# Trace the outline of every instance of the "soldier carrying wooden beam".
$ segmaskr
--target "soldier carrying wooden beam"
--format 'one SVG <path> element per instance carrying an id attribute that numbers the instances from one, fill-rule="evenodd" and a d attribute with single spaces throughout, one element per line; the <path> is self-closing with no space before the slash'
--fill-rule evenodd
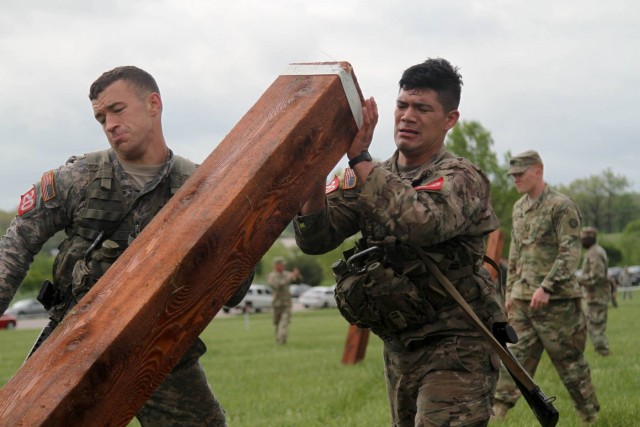
<path id="1" fill-rule="evenodd" d="M 94 115 L 104 130 L 112 149 L 73 158 L 61 168 L 49 172 L 21 198 L 18 215 L 0 244 L 0 313 L 5 311 L 39 248 L 56 231 L 64 228 L 68 235 L 55 262 L 53 285 L 43 295 L 52 298 L 51 318 L 59 323 L 51 335 L 0 391 L 0 425 L 59 426 L 75 425 L 122 426 L 136 415 L 144 426 L 191 425 L 225 426 L 224 413 L 211 392 L 198 359 L 205 349 L 198 336 L 224 304 L 236 305 L 249 285 L 254 266 L 279 236 L 309 196 L 309 184 L 327 176 L 346 151 L 360 124 L 362 97 L 349 63 L 293 64 L 273 84 L 196 171 L 194 163 L 177 156 L 166 147 L 161 124 L 162 101 L 157 86 L 146 72 L 127 66 L 107 72 L 92 85 L 90 94 Z"/>
<path id="2" fill-rule="evenodd" d="M 65 165 L 45 173 L 39 182 L 21 196 L 18 213 L 0 244 L 0 312 L 4 312 L 26 273 L 33 257 L 47 240 L 60 230 L 65 230 L 66 237 L 55 260 L 53 283 L 45 281 L 41 293 L 44 305 L 50 310 L 51 322 L 46 330 L 50 332 L 91 288 L 196 169 L 196 164 L 174 153 L 167 147 L 161 123 L 163 104 L 157 83 L 149 73 L 133 66 L 124 66 L 105 72 L 91 85 L 89 94 L 95 118 L 101 126 L 110 145 L 110 149 L 70 158 Z M 211 390 L 199 361 L 207 347 L 198 338 L 137 415 L 142 426 L 199 425 L 225 425 L 225 412 Z M 242 298 L 252 280 L 251 274 L 228 303 L 237 304 Z"/>

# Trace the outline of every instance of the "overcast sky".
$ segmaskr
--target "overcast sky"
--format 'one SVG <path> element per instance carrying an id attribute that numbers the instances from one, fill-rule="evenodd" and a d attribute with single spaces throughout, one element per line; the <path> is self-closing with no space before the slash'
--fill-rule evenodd
<path id="1" fill-rule="evenodd" d="M 600 173 L 608 168 L 632 181 L 632 191 L 640 191 L 639 153 L 640 117 L 640 2 L 633 0 L 553 0 L 521 1 L 499 0 L 414 1 L 394 0 L 232 0 L 97 1 L 93 0 L 2 0 L 0 13 L 0 210 L 16 208 L 20 197 L 45 171 L 63 164 L 69 156 L 106 148 L 108 144 L 93 116 L 87 95 L 89 85 L 104 71 L 119 65 L 136 65 L 149 71 L 158 81 L 164 101 L 164 130 L 172 150 L 201 163 L 287 66 L 292 62 L 350 61 L 364 95 L 376 97 L 381 115 L 371 151 L 378 160 L 390 156 L 394 149 L 392 116 L 399 77 L 404 69 L 429 57 L 444 57 L 460 68 L 464 83 L 460 108 L 462 120 L 478 120 L 492 135 L 500 161 L 505 153 L 537 149 L 545 162 L 545 177 L 550 184 L 563 184 Z"/>

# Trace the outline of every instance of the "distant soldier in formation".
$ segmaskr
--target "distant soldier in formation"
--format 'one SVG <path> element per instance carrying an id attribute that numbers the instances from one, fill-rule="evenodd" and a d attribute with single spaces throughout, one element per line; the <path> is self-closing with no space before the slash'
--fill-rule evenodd
<path id="1" fill-rule="evenodd" d="M 586 251 L 583 258 L 582 273 L 578 276 L 578 280 L 583 290 L 583 308 L 587 319 L 588 333 L 596 351 L 601 355 L 606 356 L 610 354 L 608 341 L 605 334 L 606 328 L 608 305 L 611 298 L 611 286 L 608 276 L 608 258 L 605 250 L 597 243 L 597 229 L 593 227 L 584 227 L 580 233 L 582 245 Z"/>

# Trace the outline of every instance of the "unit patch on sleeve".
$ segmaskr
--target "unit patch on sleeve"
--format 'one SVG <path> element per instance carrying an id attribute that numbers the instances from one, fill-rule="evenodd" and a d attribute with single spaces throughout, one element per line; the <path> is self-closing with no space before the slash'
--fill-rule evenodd
<path id="1" fill-rule="evenodd" d="M 41 193 L 43 202 L 46 202 L 56 197 L 56 194 L 54 182 L 54 178 L 55 174 L 53 170 L 48 172 L 47 172 L 42 176 L 41 181 Z"/>
<path id="2" fill-rule="evenodd" d="M 339 179 L 337 175 L 336 175 L 332 181 L 327 184 L 326 185 L 325 190 L 325 194 L 329 194 L 335 191 L 339 188 Z"/>
<path id="3" fill-rule="evenodd" d="M 20 197 L 20 201 L 17 213 L 19 217 L 26 213 L 33 209 L 36 205 L 36 190 L 35 185 Z"/>
<path id="4" fill-rule="evenodd" d="M 421 186 L 414 187 L 415 191 L 426 190 L 430 190 L 434 191 L 441 190 L 443 186 L 444 182 L 444 177 L 438 178 L 438 179 Z"/>

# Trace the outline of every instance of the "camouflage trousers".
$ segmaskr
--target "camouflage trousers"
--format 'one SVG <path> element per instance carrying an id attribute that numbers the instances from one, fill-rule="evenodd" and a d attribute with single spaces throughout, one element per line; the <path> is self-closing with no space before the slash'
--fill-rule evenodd
<path id="1" fill-rule="evenodd" d="M 594 303 L 583 303 L 583 309 L 586 316 L 588 334 L 594 346 L 594 348 L 598 353 L 605 354 L 609 354 L 609 345 L 608 340 L 605 334 L 608 314 L 608 304 Z"/>
<path id="2" fill-rule="evenodd" d="M 191 347 L 179 363 L 167 376 L 164 381 L 153 394 L 136 416 L 142 427 L 226 427 L 225 412 L 213 393 L 208 383 L 204 372 L 198 360 L 206 350 L 205 345 L 200 339 Z"/>
<path id="3" fill-rule="evenodd" d="M 273 306 L 273 318 L 275 329 L 276 343 L 281 344 L 285 344 L 287 340 L 288 336 L 288 330 L 291 319 L 291 306 Z"/>
<path id="4" fill-rule="evenodd" d="M 529 300 L 514 300 L 509 311 L 509 322 L 518 334 L 518 343 L 508 345 L 510 350 L 531 376 L 534 376 L 544 349 L 545 350 L 574 402 L 575 408 L 585 417 L 594 416 L 599 410 L 599 405 L 591 379 L 589 366 L 584 356 L 586 341 L 586 323 L 581 308 L 581 299 L 552 300 L 542 309 L 531 309 Z M 502 366 L 496 392 L 496 402 L 512 407 L 521 394 L 505 368 Z"/>
<path id="5" fill-rule="evenodd" d="M 486 426 L 490 416 L 498 373 L 499 359 L 484 338 L 452 336 L 433 340 L 415 349 L 402 351 L 396 351 L 385 343 L 384 352 L 384 365 L 393 427 L 459 426 Z"/>

